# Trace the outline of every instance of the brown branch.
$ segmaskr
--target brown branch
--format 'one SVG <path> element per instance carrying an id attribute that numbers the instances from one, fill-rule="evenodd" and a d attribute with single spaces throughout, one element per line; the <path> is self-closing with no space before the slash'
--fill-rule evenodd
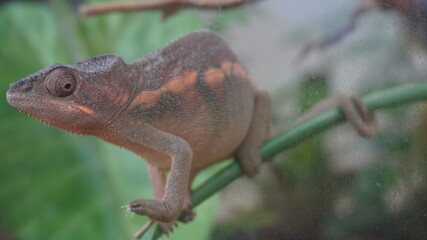
<path id="1" fill-rule="evenodd" d="M 367 2 L 353 12 L 347 24 L 337 31 L 327 36 L 322 39 L 314 41 L 309 43 L 302 49 L 297 57 L 296 62 L 299 63 L 314 49 L 323 49 L 335 44 L 342 40 L 354 30 L 358 21 L 363 14 L 369 11 L 379 8 L 378 2 Z"/>
<path id="2" fill-rule="evenodd" d="M 300 52 L 296 59 L 296 63 L 299 64 L 313 49 L 317 49 L 321 50 L 333 45 L 337 43 L 346 37 L 352 32 L 354 31 L 359 20 L 364 13 L 374 10 L 380 10 L 389 11 L 393 10 L 413 18 L 416 16 L 416 11 L 422 7 L 418 0 L 372 0 L 363 4 L 353 12 L 348 22 L 342 28 L 335 32 L 327 36 L 322 39 L 308 43 Z"/>
<path id="3" fill-rule="evenodd" d="M 166 18 L 172 15 L 178 11 L 182 8 L 194 8 L 207 10 L 224 9 L 236 8 L 242 5 L 256 2 L 261 0 L 148 0 L 146 1 L 140 1 L 118 2 L 107 2 L 91 4 L 86 4 L 82 5 L 79 9 L 80 13 L 86 17 L 98 14 L 104 14 L 114 12 L 138 11 L 145 10 L 161 10 Z"/>

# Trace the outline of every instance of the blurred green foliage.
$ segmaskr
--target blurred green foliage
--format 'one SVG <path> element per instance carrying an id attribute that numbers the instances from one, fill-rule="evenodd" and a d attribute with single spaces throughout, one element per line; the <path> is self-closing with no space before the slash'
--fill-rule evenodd
<path id="1" fill-rule="evenodd" d="M 204 27 L 199 15 L 193 11 L 183 11 L 162 22 L 160 12 L 151 11 L 93 17 L 88 19 L 83 19 L 69 7 L 65 1 L 51 1 L 50 4 L 41 4 L 14 2 L 0 6 L 0 99 L 0 146 L 0 224 L 19 238 L 26 239 L 131 239 L 134 232 L 145 223 L 147 217 L 135 216 L 127 216 L 119 207 L 139 198 L 152 198 L 151 189 L 143 160 L 131 153 L 108 144 L 92 137 L 72 135 L 43 125 L 12 108 L 5 102 L 5 95 L 9 84 L 48 65 L 58 62 L 72 64 L 94 55 L 110 53 L 119 55 L 129 62 L 142 57 L 172 40 L 191 31 Z M 197 209 L 197 220 L 190 225 L 181 224 L 174 234 L 173 239 L 206 239 L 210 232 L 214 215 L 215 197 Z M 225 20 L 214 19 L 212 23 L 214 27 L 222 27 L 234 17 L 228 14 Z"/>

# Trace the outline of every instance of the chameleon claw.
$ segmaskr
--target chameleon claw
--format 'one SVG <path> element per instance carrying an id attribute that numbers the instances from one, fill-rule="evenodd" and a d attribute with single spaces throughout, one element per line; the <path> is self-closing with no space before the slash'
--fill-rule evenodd
<path id="1" fill-rule="evenodd" d="M 143 210 L 145 210 L 145 207 L 143 206 L 147 206 L 144 204 L 144 200 L 136 200 L 127 205 L 127 210 L 132 213 L 135 214 L 135 213 L 140 215 L 144 215 L 147 213 Z"/>
<path id="2" fill-rule="evenodd" d="M 132 210 L 130 204 L 128 204 L 120 207 L 123 209 L 124 209 L 126 216 L 128 216 L 130 214 L 131 219 L 134 215 L 135 214 Z"/>
<path id="3" fill-rule="evenodd" d="M 125 205 L 121 206 L 122 210 L 123 208 L 126 213 L 130 213 L 131 211 L 131 209 L 130 204 Z"/>

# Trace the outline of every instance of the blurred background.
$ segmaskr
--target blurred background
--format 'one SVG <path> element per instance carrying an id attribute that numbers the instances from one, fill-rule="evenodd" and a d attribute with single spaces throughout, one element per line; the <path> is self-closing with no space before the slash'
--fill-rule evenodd
<path id="1" fill-rule="evenodd" d="M 355 9 L 369 1 L 351 0 L 267 0 L 232 10 L 222 11 L 183 10 L 163 21 L 159 11 L 120 13 L 84 18 L 77 13 L 78 5 L 84 1 L 0 1 L 0 119 L 0 239 L 131 239 L 133 234 L 148 219 L 140 216 L 127 216 L 120 207 L 135 199 L 152 197 L 144 161 L 130 152 L 108 144 L 93 137 L 72 135 L 44 125 L 10 107 L 5 100 L 5 94 L 10 84 L 49 65 L 59 62 L 70 64 L 98 54 L 110 53 L 119 55 L 129 62 L 142 57 L 185 33 L 206 28 L 216 31 L 228 42 L 259 86 L 271 93 L 274 106 L 274 133 L 282 131 L 315 102 L 339 92 L 365 93 L 395 85 L 425 80 L 426 74 L 426 34 L 427 0 L 412 0 L 413 12 L 400 9 L 377 9 L 362 15 L 352 33 L 326 48 L 314 49 L 298 61 L 298 56 L 307 44 L 330 35 L 346 25 Z M 189 224 L 181 224 L 169 238 L 176 239 L 427 239 L 427 153 L 427 104 L 417 104 L 378 112 L 377 116 L 381 129 L 380 135 L 370 140 L 362 139 L 346 123 L 302 143 L 276 157 L 273 163 L 265 164 L 260 175 L 253 179 L 241 178 L 197 208 L 197 218 Z M 214 166 L 199 174 L 195 185 L 220 167 Z"/>

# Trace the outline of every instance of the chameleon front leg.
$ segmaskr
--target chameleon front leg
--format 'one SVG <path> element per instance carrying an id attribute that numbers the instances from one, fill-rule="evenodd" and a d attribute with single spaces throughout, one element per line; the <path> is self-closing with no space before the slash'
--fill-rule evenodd
<path id="1" fill-rule="evenodd" d="M 161 200 L 164 196 L 166 185 L 166 172 L 163 171 L 151 165 L 148 166 L 149 175 L 152 187 L 154 198 L 157 200 Z M 192 210 L 191 191 L 191 184 L 188 184 L 187 191 L 186 191 L 183 205 L 182 209 L 186 214 L 184 219 L 180 220 L 184 222 L 189 222 L 194 218 L 195 214 Z M 163 231 L 166 232 L 173 231 L 173 226 L 177 225 L 175 220 L 171 222 L 159 222 L 160 225 Z M 195 175 L 194 173 L 190 173 L 189 183 L 191 183 Z"/>
<path id="2" fill-rule="evenodd" d="M 154 166 L 150 164 L 148 166 L 149 177 L 151 182 L 154 198 L 157 200 L 162 200 L 163 197 L 165 192 L 166 182 L 166 174 L 165 172 L 160 170 Z M 163 231 L 167 233 L 170 231 L 173 231 L 173 226 L 177 223 L 174 221 L 170 222 L 159 222 L 160 225 Z M 135 239 L 139 239 L 139 238 L 145 231 L 147 227 L 146 223 L 134 236 Z M 152 219 L 150 219 L 150 221 L 155 221 Z"/>
<path id="3" fill-rule="evenodd" d="M 166 182 L 166 177 L 165 173 L 154 166 L 150 164 L 148 166 L 149 177 L 151 182 L 153 193 L 155 199 L 160 200 L 163 198 L 165 192 Z"/>
<path id="4" fill-rule="evenodd" d="M 161 200 L 164 196 L 166 184 L 166 173 L 151 165 L 148 165 L 148 170 L 153 192 L 154 198 L 157 200 Z M 180 220 L 184 222 L 189 222 L 194 218 L 195 214 L 191 209 L 192 205 L 190 191 L 190 184 L 188 190 L 185 196 L 183 207 L 183 212 L 186 212 L 186 217 L 183 219 Z M 178 225 L 175 220 L 171 222 L 158 222 L 162 230 L 166 233 L 173 232 L 173 227 Z M 134 239 L 139 239 L 141 236 L 147 229 L 155 220 L 151 219 L 144 226 L 135 233 Z M 191 183 L 194 176 L 195 175 L 191 173 L 189 182 Z"/>
<path id="5" fill-rule="evenodd" d="M 166 173 L 151 165 L 149 165 L 148 169 L 154 197 L 158 200 L 161 200 L 164 196 L 166 184 Z M 190 175 L 189 182 L 185 196 L 183 206 L 182 208 L 185 213 L 185 218 L 181 219 L 181 221 L 186 222 L 190 222 L 196 216 L 192 209 L 191 190 L 191 183 L 195 176 L 194 172 L 191 172 Z M 168 232 L 172 230 L 173 226 L 177 225 L 175 220 L 171 222 L 159 222 L 164 232 Z"/>
<path id="6" fill-rule="evenodd" d="M 151 182 L 154 198 L 157 200 L 162 200 L 163 197 L 165 192 L 166 182 L 166 172 L 160 170 L 154 166 L 150 164 L 149 164 L 147 168 L 148 168 L 149 176 Z M 159 223 L 162 230 L 166 233 L 173 232 L 173 228 L 176 224 L 176 220 L 171 222 L 157 222 Z M 135 233 L 134 238 L 135 239 L 139 239 L 141 236 L 147 229 L 155 220 L 151 219 L 144 226 Z"/>
<path id="7" fill-rule="evenodd" d="M 131 202 L 128 207 L 130 211 L 141 215 L 145 215 L 156 221 L 163 222 L 171 222 L 177 219 L 182 210 L 187 191 L 189 181 L 192 158 L 192 151 L 187 141 L 179 137 L 162 131 L 155 128 L 148 124 L 146 124 L 138 129 L 132 128 L 126 128 L 124 131 L 128 140 L 136 144 L 147 147 L 170 156 L 172 161 L 171 169 L 167 179 L 164 194 L 161 200 L 153 200 L 141 199 Z M 156 194 L 160 195 L 160 190 Z"/>

